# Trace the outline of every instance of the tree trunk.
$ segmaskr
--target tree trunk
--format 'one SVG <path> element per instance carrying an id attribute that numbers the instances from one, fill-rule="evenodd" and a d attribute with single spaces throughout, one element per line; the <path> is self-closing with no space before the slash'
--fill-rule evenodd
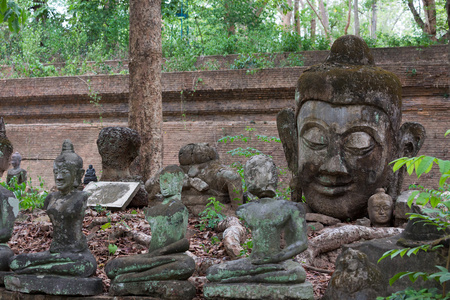
<path id="1" fill-rule="evenodd" d="M 358 4 L 358 0 L 354 0 L 354 33 L 356 36 L 360 36 L 360 28 L 359 17 Z"/>
<path id="2" fill-rule="evenodd" d="M 408 0 L 408 7 L 413 15 L 415 21 L 419 27 L 423 30 L 425 30 L 425 25 L 419 14 L 415 8 L 413 2 L 413 0 Z"/>
<path id="3" fill-rule="evenodd" d="M 347 35 L 348 29 L 350 24 L 351 18 L 352 2 L 352 0 L 349 0 L 348 4 L 349 4 L 348 14 L 347 23 L 344 30 L 344 35 Z"/>
<path id="4" fill-rule="evenodd" d="M 424 32 L 429 35 L 432 40 L 436 40 L 436 7 L 435 0 L 423 0 L 424 9 L 425 15 L 425 28 Z"/>
<path id="5" fill-rule="evenodd" d="M 130 128 L 137 130 L 140 135 L 141 141 L 140 155 L 139 157 L 141 173 L 144 181 L 149 178 L 161 168 L 163 156 L 162 123 L 162 98 L 161 75 L 162 50 L 161 43 L 161 0 L 150 0 L 144 1 L 130 0 L 130 57 L 129 68 L 130 72 L 129 79 L 129 116 L 128 123 Z"/>
<path id="6" fill-rule="evenodd" d="M 320 14 L 322 22 L 326 35 L 329 30 L 329 19 L 328 14 L 325 8 L 323 0 L 319 0 L 319 6 Z"/>
<path id="7" fill-rule="evenodd" d="M 294 16 L 295 30 L 299 35 L 301 34 L 301 30 L 300 17 L 299 18 L 300 14 L 299 3 L 300 0 L 294 0 Z"/>
<path id="8" fill-rule="evenodd" d="M 223 241 L 224 247 L 227 253 L 231 259 L 236 259 L 241 257 L 241 251 L 243 251 L 241 244 L 244 243 L 246 236 L 246 231 L 244 227 L 240 223 L 238 218 L 232 216 L 228 216 L 225 220 L 221 221 L 216 227 L 215 229 L 220 232 L 223 232 Z"/>
<path id="9" fill-rule="evenodd" d="M 375 40 L 377 39 L 376 33 L 377 25 L 377 0 L 373 0 L 372 5 L 372 11 L 371 28 L 370 37 Z"/>
<path id="10" fill-rule="evenodd" d="M 281 17 L 281 21 L 283 28 L 285 31 L 289 31 L 291 26 L 292 15 L 292 11 L 287 11 L 287 13 L 285 14 L 283 13 L 283 9 L 280 8 L 279 10 Z M 287 5 L 290 7 L 292 7 L 292 0 L 287 0 Z"/>
<path id="11" fill-rule="evenodd" d="M 403 229 L 392 227 L 377 228 L 373 227 L 368 227 L 357 225 L 345 225 L 340 227 L 324 229 L 322 233 L 308 241 L 308 249 L 299 255 L 308 265 L 313 265 L 313 261 L 319 254 L 328 252 L 339 248 L 343 245 L 352 243 L 362 239 L 366 240 L 383 238 L 393 236 L 401 233 Z"/>

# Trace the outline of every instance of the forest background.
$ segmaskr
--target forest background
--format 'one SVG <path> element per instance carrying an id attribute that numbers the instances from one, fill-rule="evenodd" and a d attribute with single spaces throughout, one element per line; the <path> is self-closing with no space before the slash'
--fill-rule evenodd
<path id="1" fill-rule="evenodd" d="M 162 53 L 166 62 L 163 66 L 163 71 L 214 70 L 220 68 L 214 61 L 200 67 L 195 64 L 198 56 L 241 54 L 230 68 L 269 67 L 273 66 L 270 55 L 254 57 L 254 53 L 273 53 L 328 49 L 334 39 L 345 34 L 359 35 L 372 47 L 425 46 L 436 43 L 449 43 L 449 19 L 446 9 L 450 0 L 167 0 L 161 2 L 162 14 Z M 100 64 L 108 60 L 127 60 L 129 53 L 129 0 L 18 0 L 12 1 L 0 0 L 0 65 L 9 66 L 13 71 L 8 73 L 7 77 L 36 77 L 85 74 L 92 71 L 92 62 Z M 302 60 L 294 56 L 284 64 L 289 66 L 302 65 Z M 111 73 L 118 72 L 109 67 L 94 69 L 98 73 Z M 54 66 L 63 62 L 63 68 Z M 129 72 L 122 69 L 123 74 Z"/>

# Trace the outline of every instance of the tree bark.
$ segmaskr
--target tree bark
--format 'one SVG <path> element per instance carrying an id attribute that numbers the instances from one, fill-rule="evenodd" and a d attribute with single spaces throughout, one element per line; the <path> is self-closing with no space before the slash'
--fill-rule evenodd
<path id="1" fill-rule="evenodd" d="M 425 30 L 425 24 L 421 18 L 419 14 L 415 8 L 413 2 L 413 0 L 408 0 L 408 3 L 407 3 L 410 10 L 413 15 L 414 19 L 419 27 L 423 30 Z"/>
<path id="2" fill-rule="evenodd" d="M 376 228 L 357 225 L 346 225 L 335 228 L 324 229 L 322 233 L 308 241 L 308 249 L 299 255 L 308 265 L 313 265 L 313 261 L 319 254 L 328 252 L 340 248 L 341 246 L 355 242 L 361 239 L 369 240 L 382 238 L 396 235 L 402 232 L 403 229 L 392 227 Z"/>
<path id="3" fill-rule="evenodd" d="M 425 28 L 424 32 L 429 35 L 432 40 L 436 40 L 436 7 L 435 0 L 423 0 L 423 6 L 425 14 Z"/>
<path id="4" fill-rule="evenodd" d="M 349 4 L 348 13 L 347 23 L 344 30 L 344 34 L 347 35 L 348 29 L 350 24 L 351 18 L 352 2 L 352 0 L 349 0 L 348 3 Z"/>
<path id="5" fill-rule="evenodd" d="M 376 37 L 377 21 L 377 0 L 373 0 L 372 5 L 372 13 L 371 26 L 371 30 L 370 35 L 371 33 L 371 38 L 376 40 L 377 36 Z"/>
<path id="6" fill-rule="evenodd" d="M 299 18 L 300 14 L 299 3 L 300 0 L 294 0 L 294 16 L 295 30 L 299 35 L 301 34 L 301 30 L 300 17 Z"/>
<path id="7" fill-rule="evenodd" d="M 358 0 L 354 0 L 354 33 L 356 36 L 360 36 L 360 28 L 359 17 L 358 4 Z"/>
<path id="8" fill-rule="evenodd" d="M 228 217 L 217 225 L 216 230 L 223 233 L 223 241 L 224 247 L 227 253 L 231 259 L 235 259 L 240 258 L 241 252 L 243 249 L 241 245 L 245 240 L 246 235 L 246 231 L 244 227 L 239 222 L 238 218 L 232 216 L 228 216 Z"/>
<path id="9" fill-rule="evenodd" d="M 128 123 L 130 128 L 137 130 L 140 135 L 141 141 L 140 155 L 139 158 L 141 175 L 145 181 L 158 171 L 162 167 L 163 153 L 162 126 L 162 98 L 161 75 L 162 52 L 161 41 L 161 0 L 150 0 L 144 1 L 130 0 L 130 57 L 129 68 L 130 72 L 129 79 L 129 114 Z"/>
<path id="10" fill-rule="evenodd" d="M 319 8 L 321 19 L 321 21 L 326 32 L 330 31 L 329 30 L 329 19 L 328 14 L 325 8 L 323 0 L 319 0 Z"/>
<path id="11" fill-rule="evenodd" d="M 285 14 L 284 14 L 282 9 L 281 8 L 279 9 L 281 17 L 281 21 L 285 31 L 289 31 L 291 26 L 292 15 L 292 11 L 289 11 Z M 289 7 L 292 7 L 292 0 L 287 0 L 287 3 Z"/>
<path id="12" fill-rule="evenodd" d="M 331 39 L 331 37 L 329 34 L 327 27 L 322 19 L 317 12 L 313 5 L 309 0 L 306 0 L 309 5 L 321 23 L 324 29 L 325 34 L 327 38 Z M 311 39 L 313 42 L 315 38 L 316 22 L 315 18 L 312 18 L 311 21 Z M 326 14 L 327 18 L 329 17 Z M 318 1 L 322 1 L 324 0 L 320 0 Z M 328 19 L 327 20 L 328 22 Z"/>

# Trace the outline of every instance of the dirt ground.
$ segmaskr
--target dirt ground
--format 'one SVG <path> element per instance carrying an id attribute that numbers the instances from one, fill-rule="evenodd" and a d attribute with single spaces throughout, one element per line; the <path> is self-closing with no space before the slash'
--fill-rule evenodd
<path id="1" fill-rule="evenodd" d="M 96 276 L 102 278 L 106 294 L 110 283 L 104 271 L 105 264 L 110 260 L 120 256 L 145 253 L 147 249 L 148 238 L 151 234 L 149 225 L 146 220 L 142 209 L 131 208 L 124 211 L 112 212 L 106 210 L 98 211 L 88 208 L 86 212 L 83 231 L 87 237 L 90 250 L 96 258 L 98 266 Z M 196 286 L 197 290 L 196 300 L 203 299 L 203 285 L 206 280 L 204 276 L 207 268 L 213 264 L 220 263 L 229 259 L 221 241 L 221 234 L 211 230 L 200 231 L 198 227 L 200 223 L 198 218 L 190 218 L 187 236 L 190 240 L 190 251 L 196 258 L 197 270 L 189 280 Z M 21 211 L 16 221 L 13 234 L 9 244 L 15 254 L 45 251 L 49 249 L 52 237 L 52 226 L 44 210 L 37 209 L 33 211 Z M 311 282 L 314 288 L 315 299 L 320 299 L 324 293 L 331 275 L 326 273 L 316 271 L 305 268 L 307 275 L 307 280 Z M 329 263 L 321 267 L 333 272 L 334 265 Z"/>

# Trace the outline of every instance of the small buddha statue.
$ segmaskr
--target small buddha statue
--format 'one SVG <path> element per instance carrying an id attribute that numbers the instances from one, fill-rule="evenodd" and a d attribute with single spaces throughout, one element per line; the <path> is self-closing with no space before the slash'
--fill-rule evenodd
<path id="1" fill-rule="evenodd" d="M 391 226 L 391 221 L 393 213 L 393 202 L 392 197 L 386 194 L 384 188 L 377 189 L 375 194 L 370 197 L 368 201 L 368 212 L 371 222 L 374 227 L 387 227 Z"/>
<path id="2" fill-rule="evenodd" d="M 161 204 L 146 209 L 145 214 L 151 228 L 152 236 L 148 253 L 116 258 L 105 265 L 105 272 L 111 280 L 110 295 L 147 295 L 167 299 L 192 299 L 195 295 L 195 287 L 186 280 L 195 272 L 195 261 L 185 253 L 189 248 L 189 240 L 185 238 L 188 222 L 188 211 L 181 201 L 181 193 L 184 176 L 183 170 L 174 164 L 163 169 L 160 175 L 160 189 L 164 199 Z"/>
<path id="3" fill-rule="evenodd" d="M 90 183 L 88 182 L 94 181 L 92 182 L 97 182 L 98 180 L 97 178 L 95 168 L 94 170 L 93 165 L 89 165 L 88 169 L 87 169 L 85 174 L 84 177 L 83 184 L 86 185 Z"/>
<path id="4" fill-rule="evenodd" d="M 13 168 L 8 170 L 7 175 L 6 182 L 11 185 L 10 181 L 14 176 L 17 180 L 17 184 L 20 184 L 27 181 L 27 171 L 21 168 L 20 166 L 22 158 L 21 154 L 19 152 L 15 152 L 11 157 L 11 164 Z"/>
<path id="5" fill-rule="evenodd" d="M 44 202 L 44 207 L 53 225 L 53 239 L 49 250 L 43 252 L 20 254 L 13 258 L 9 267 L 14 271 L 15 275 L 5 277 L 5 285 L 7 289 L 26 293 L 35 292 L 60 295 L 95 295 L 101 293 L 103 289 L 101 278 L 88 278 L 96 272 L 97 264 L 95 259 L 88 247 L 86 238 L 82 231 L 83 221 L 87 203 L 88 193 L 75 189 L 81 181 L 81 175 L 85 173 L 82 167 L 82 159 L 73 150 L 73 146 L 69 139 L 63 142 L 63 150 L 54 162 L 53 169 L 57 191 L 48 195 Z"/>
<path id="6" fill-rule="evenodd" d="M 219 297 L 221 293 L 231 299 L 237 298 L 242 299 L 247 299 L 246 290 L 252 290 L 251 284 L 255 284 L 255 289 L 262 293 L 269 292 L 281 288 L 294 291 L 295 285 L 302 284 L 304 289 L 309 293 L 312 299 L 312 287 L 309 283 L 305 283 L 306 273 L 300 264 L 291 259 L 307 248 L 307 240 L 305 216 L 305 212 L 301 204 L 284 200 L 277 200 L 276 193 L 278 178 L 277 170 L 271 158 L 263 155 L 257 155 L 248 160 L 244 169 L 245 180 L 249 192 L 260 199 L 241 205 L 235 213 L 248 224 L 252 232 L 253 248 L 249 257 L 227 262 L 210 267 L 207 271 L 206 277 L 212 284 L 204 285 L 205 298 Z M 286 244 L 283 249 L 281 238 L 282 233 Z M 260 294 L 260 298 L 265 298 L 264 294 Z M 291 299 L 297 299 L 290 295 Z M 249 296 L 248 299 L 256 299 Z"/>

